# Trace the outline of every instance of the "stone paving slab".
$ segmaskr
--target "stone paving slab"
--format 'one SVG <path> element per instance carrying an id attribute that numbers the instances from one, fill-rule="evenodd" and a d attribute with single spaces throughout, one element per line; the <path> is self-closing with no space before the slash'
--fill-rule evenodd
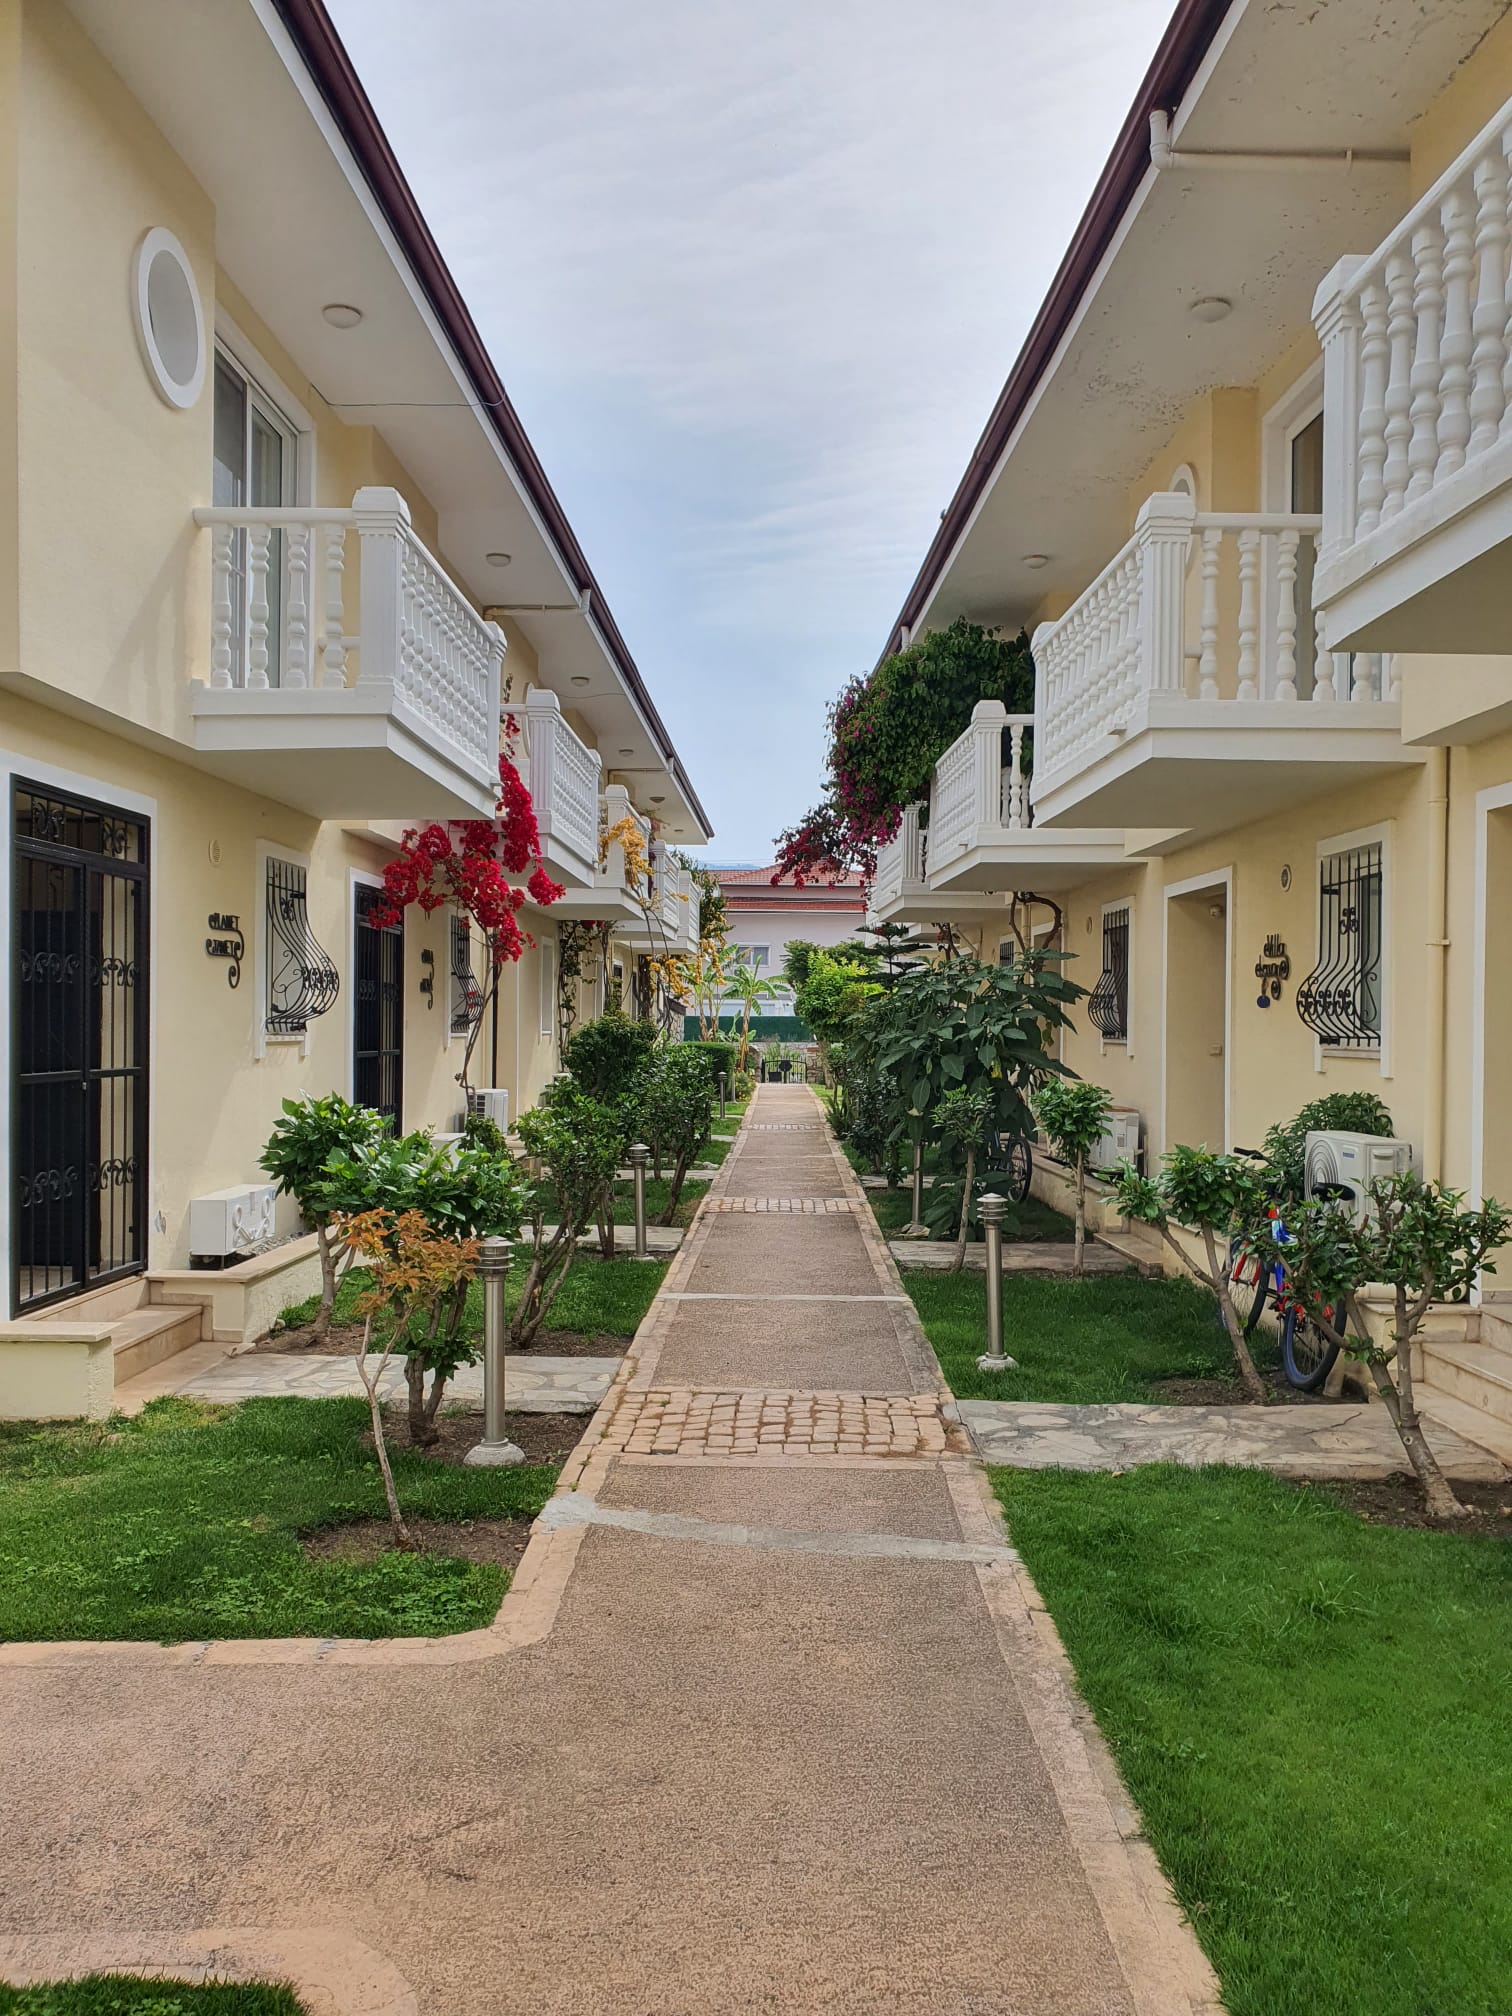
<path id="1" fill-rule="evenodd" d="M 870 1299 L 775 1305 L 756 1299 L 713 1303 L 682 1302 L 668 1321 L 655 1373 L 659 1383 L 699 1389 L 749 1387 L 756 1391 L 785 1385 L 789 1390 L 838 1390 L 907 1391 L 914 1385 L 886 1303 Z M 788 1220 L 736 1220 L 741 1229 L 767 1222 L 794 1227 L 804 1221 Z M 772 1282 L 773 1289 L 787 1286 L 779 1277 Z"/>
<path id="2" fill-rule="evenodd" d="M 353 1357 L 249 1352 L 224 1359 L 219 1365 L 198 1373 L 174 1390 L 185 1396 L 226 1405 L 252 1397 L 307 1396 L 362 1396 L 364 1389 Z M 603 1398 L 621 1362 L 618 1358 L 510 1354 L 506 1360 L 506 1399 L 510 1411 L 591 1414 Z M 462 1366 L 448 1383 L 443 1402 L 482 1402 L 482 1365 Z M 392 1357 L 380 1376 L 380 1393 L 387 1399 L 404 1390 L 403 1362 Z M 375 1372 L 382 1359 L 374 1353 L 367 1362 Z"/>
<path id="3" fill-rule="evenodd" d="M 794 1213 L 812 1215 L 837 1215 L 850 1212 L 854 1208 L 850 1200 L 844 1197 L 788 1196 L 776 1197 L 726 1195 L 709 1201 L 707 1208 L 711 1214 L 737 1214 Z"/>
<path id="4" fill-rule="evenodd" d="M 1074 1274 L 1074 1250 L 1071 1244 L 1046 1241 L 1004 1241 L 1002 1249 L 1003 1273 L 1017 1272 L 1059 1277 Z M 899 1268 L 938 1272 L 951 1270 L 955 1261 L 954 1243 L 919 1239 L 893 1239 L 887 1243 Z M 1090 1275 L 1127 1274 L 1136 1271 L 1134 1262 L 1095 1241 L 1089 1241 L 1085 1250 L 1085 1272 Z M 985 1244 L 969 1242 L 964 1260 L 967 1271 L 985 1271 Z"/>
<path id="5" fill-rule="evenodd" d="M 961 1400 L 956 1408 L 985 1461 L 1006 1466 L 1116 1472 L 1159 1461 L 1194 1466 L 1221 1464 L 1264 1468 L 1278 1475 L 1300 1479 L 1379 1479 L 1411 1467 L 1383 1405 L 1286 1404 L 1266 1407 L 1231 1406 L 1054 1405 L 1045 1403 Z M 1498 1481 L 1508 1474 L 1496 1458 L 1440 1425 L 1424 1423 L 1431 1446 L 1449 1476 L 1467 1481 Z"/>

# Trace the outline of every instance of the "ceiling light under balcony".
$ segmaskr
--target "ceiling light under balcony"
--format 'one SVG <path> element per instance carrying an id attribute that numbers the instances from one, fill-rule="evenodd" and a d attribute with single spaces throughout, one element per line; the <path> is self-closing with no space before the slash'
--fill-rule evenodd
<path id="1" fill-rule="evenodd" d="M 1196 298 L 1189 305 L 1188 312 L 1196 320 L 1205 324 L 1214 324 L 1223 320 L 1232 312 L 1233 302 L 1227 297 L 1213 295 Z"/>
<path id="2" fill-rule="evenodd" d="M 1048 564 L 1050 555 L 1042 553 L 1030 553 L 1022 556 L 1022 564 L 1032 570 L 1040 570 Z"/>
<path id="3" fill-rule="evenodd" d="M 501 569 L 509 566 L 512 561 L 512 554 L 502 551 L 490 551 L 485 554 L 485 560 L 490 566 Z"/>
<path id="4" fill-rule="evenodd" d="M 330 326 L 342 330 L 349 330 L 359 325 L 363 319 L 363 311 L 351 303 L 333 302 L 324 305 L 321 311 L 323 317 Z"/>
<path id="5" fill-rule="evenodd" d="M 618 750 L 619 756 L 630 756 L 635 753 L 634 749 L 629 747 L 623 747 Z"/>
<path id="6" fill-rule="evenodd" d="M 651 795 L 649 802 L 654 805 L 659 805 L 665 802 L 665 795 Z"/>
<path id="7" fill-rule="evenodd" d="M 572 675 L 570 683 L 577 687 L 588 687 L 591 683 L 591 679 L 589 675 Z"/>

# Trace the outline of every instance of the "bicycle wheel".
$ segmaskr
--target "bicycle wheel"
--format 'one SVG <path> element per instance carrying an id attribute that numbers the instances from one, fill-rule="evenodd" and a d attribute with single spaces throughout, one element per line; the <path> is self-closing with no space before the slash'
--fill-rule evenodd
<path id="1" fill-rule="evenodd" d="M 1032 1152 L 1028 1142 L 1022 1138 L 1016 1138 L 1009 1148 L 1006 1160 L 1005 1194 L 1013 1204 L 1022 1204 L 1029 1195 L 1032 1177 Z"/>
<path id="2" fill-rule="evenodd" d="M 1289 1308 L 1282 1326 L 1281 1349 L 1282 1370 L 1287 1381 L 1296 1390 L 1311 1392 L 1322 1387 L 1339 1354 L 1339 1346 L 1326 1337 L 1304 1313 L 1295 1308 Z M 1327 1320 L 1333 1328 L 1342 1330 L 1347 1314 L 1341 1306 L 1327 1311 Z"/>
<path id="3" fill-rule="evenodd" d="M 1228 1293 L 1245 1338 L 1252 1336 L 1260 1321 L 1272 1290 L 1271 1272 L 1264 1255 L 1254 1246 L 1236 1238 L 1231 1244 L 1228 1272 Z"/>

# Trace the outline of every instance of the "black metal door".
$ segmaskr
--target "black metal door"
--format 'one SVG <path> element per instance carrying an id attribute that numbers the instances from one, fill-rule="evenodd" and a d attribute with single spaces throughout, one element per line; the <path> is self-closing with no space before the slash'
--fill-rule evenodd
<path id="1" fill-rule="evenodd" d="M 13 1016 L 11 1241 L 14 1307 L 33 1308 L 143 1269 L 146 1257 L 149 831 L 145 819 L 18 779 L 12 801 Z"/>
<path id="2" fill-rule="evenodd" d="M 372 913 L 383 908 L 386 899 L 380 889 L 358 884 L 355 893 L 355 967 L 353 993 L 353 1095 L 355 1103 L 371 1107 L 389 1119 L 396 1135 L 402 1127 L 403 1043 L 403 922 L 380 926 L 372 922 Z"/>

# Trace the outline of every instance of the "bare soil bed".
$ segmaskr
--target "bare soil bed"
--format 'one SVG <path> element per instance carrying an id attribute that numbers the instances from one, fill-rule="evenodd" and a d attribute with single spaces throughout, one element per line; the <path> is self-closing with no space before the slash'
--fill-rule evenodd
<path id="1" fill-rule="evenodd" d="M 1458 1481 L 1452 1486 L 1460 1502 L 1471 1509 L 1469 1518 L 1442 1520 L 1433 1518 L 1425 1511 L 1419 1487 L 1411 1475 L 1401 1474 L 1378 1480 L 1340 1482 L 1314 1488 L 1325 1489 L 1367 1523 L 1461 1533 L 1476 1538 L 1512 1540 L 1512 1478 L 1499 1483 Z"/>

